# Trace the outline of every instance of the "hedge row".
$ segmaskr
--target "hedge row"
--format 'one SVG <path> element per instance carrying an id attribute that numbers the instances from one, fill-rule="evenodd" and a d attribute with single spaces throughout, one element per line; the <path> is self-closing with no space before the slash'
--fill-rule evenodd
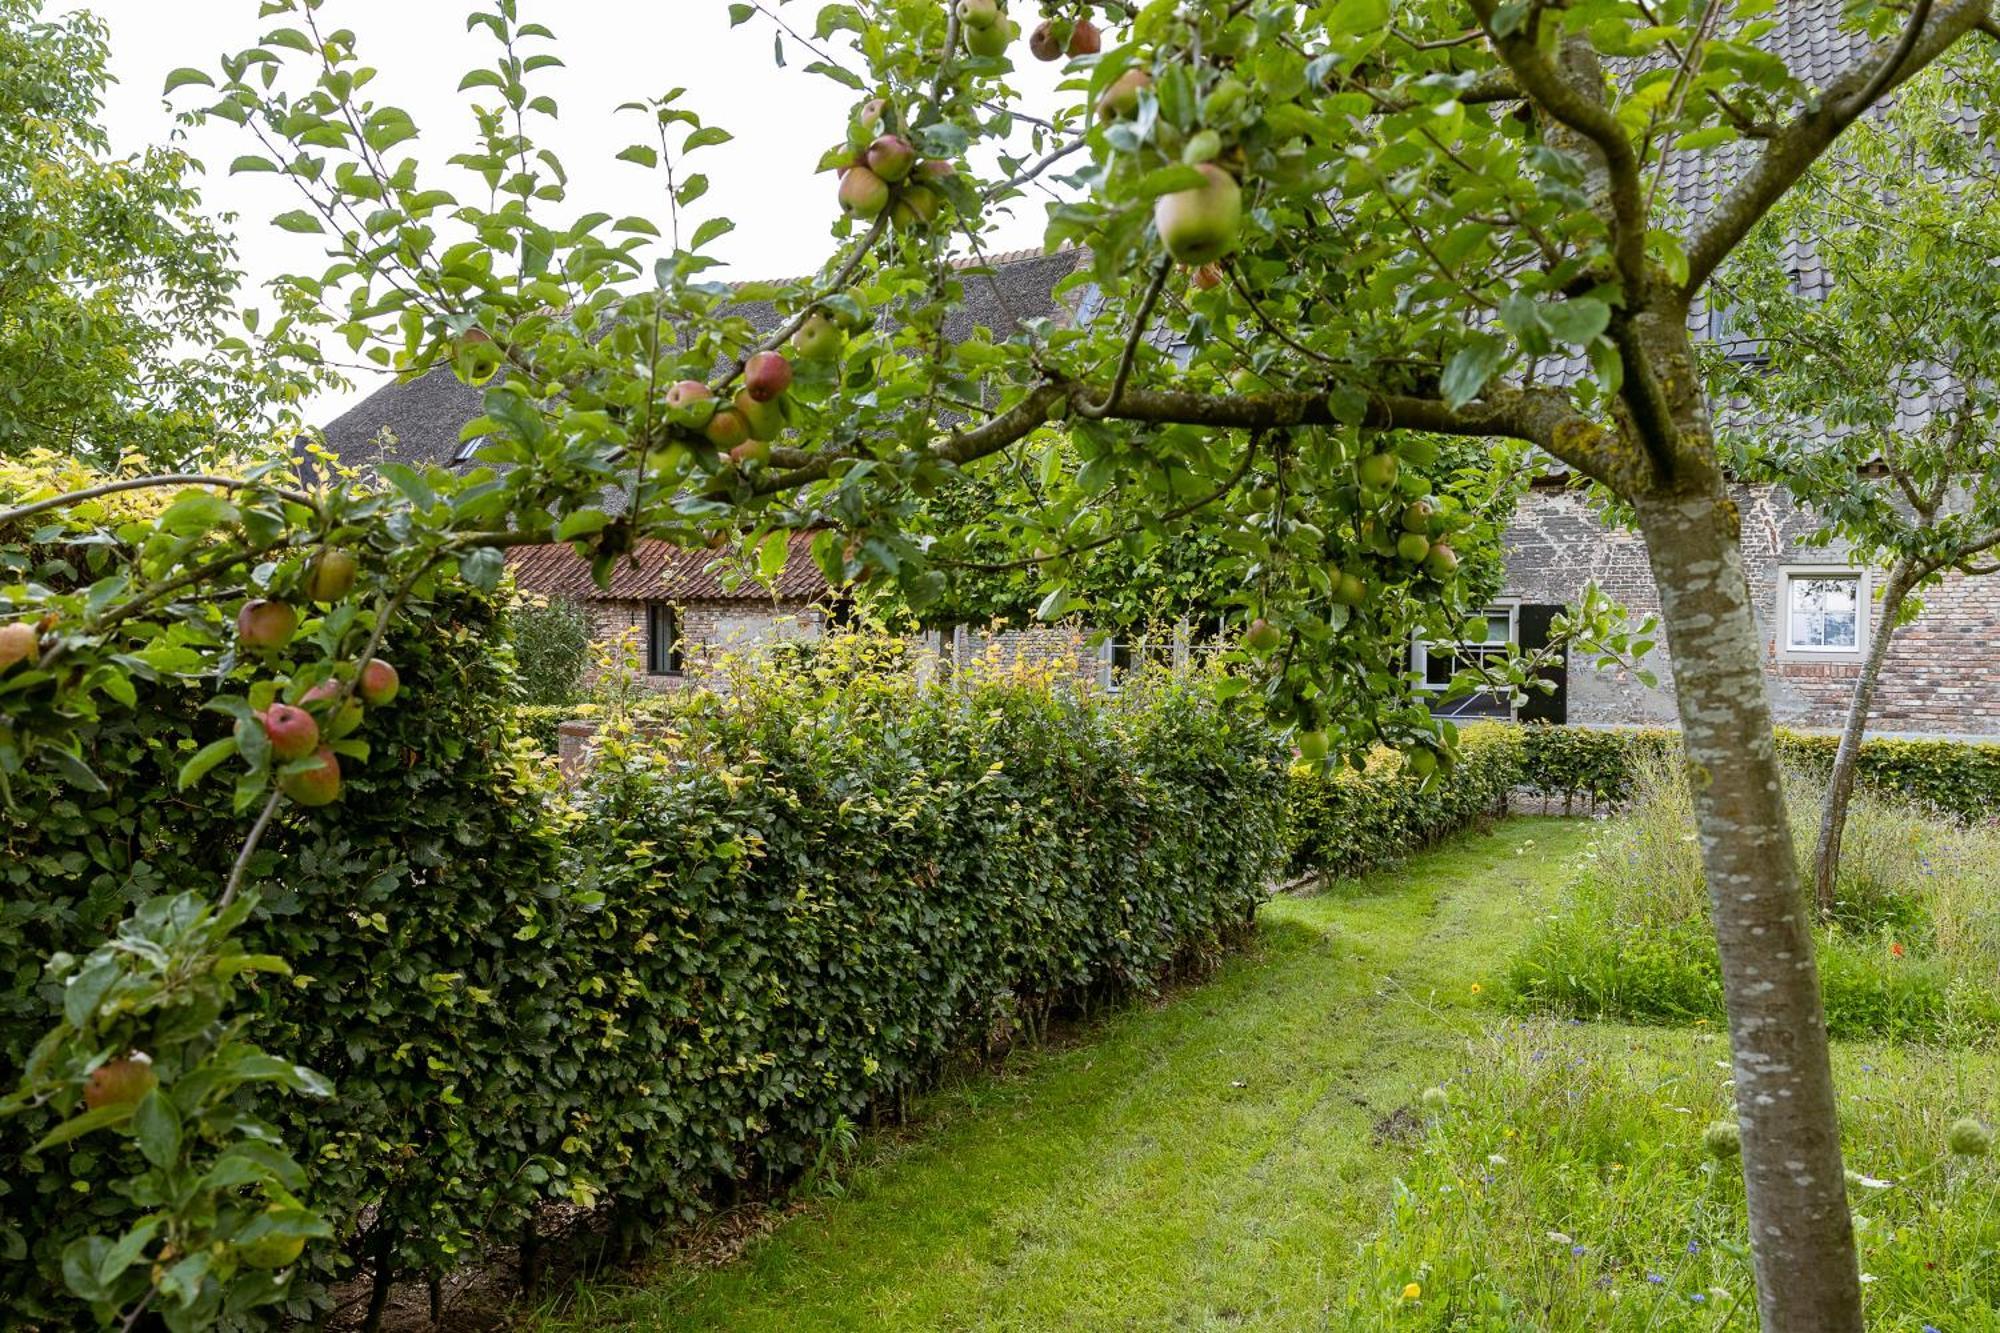
<path id="1" fill-rule="evenodd" d="M 591 786 L 565 799 L 520 737 L 505 656 L 493 653 L 488 607 L 459 605 L 422 614 L 392 643 L 404 694 L 370 720 L 371 761 L 353 768 L 342 802 L 284 827 L 257 863 L 265 901 L 248 946 L 289 957 L 299 976 L 261 990 L 254 1039 L 334 1080 L 331 1101 L 276 1101 L 263 1109 L 311 1176 L 307 1196 L 341 1227 L 342 1253 L 311 1251 L 289 1313 L 303 1317 L 351 1261 L 438 1274 L 519 1230 L 545 1200 L 619 1201 L 635 1220 L 691 1214 L 719 1192 L 782 1178 L 810 1161 L 830 1133 L 931 1076 L 941 1063 L 1038 1025 L 1052 1007 L 1143 991 L 1175 966 L 1212 956 L 1245 926 L 1275 865 L 1283 774 L 1262 727 L 1216 705 L 1196 681 L 1147 680 L 1098 705 L 1024 679 L 921 693 L 908 678 L 804 664 L 680 700 L 667 732 L 611 737 Z M 0 868 L 0 1067 L 15 1069 L 51 1011 L 41 960 L 95 943 L 132 901 L 165 889 L 214 884 L 241 831 L 231 819 L 173 794 L 174 764 L 220 724 L 192 690 L 155 696 L 96 736 L 94 762 L 113 794 L 18 786 Z M 0 1126 L 0 1310 L 53 1324 L 74 1321 L 57 1265 L 64 1242 L 129 1205 L 109 1187 L 130 1169 L 130 1142 L 97 1135 L 30 1157 L 47 1118 L 29 1113 Z"/>
<path id="2" fill-rule="evenodd" d="M 1912 802 L 1972 823 L 1992 819 L 2000 807 L 2000 744 L 1937 740 L 1869 739 L 1861 745 L 1859 784 L 1882 795 Z M 1521 785 L 1545 797 L 1584 797 L 1595 803 L 1620 804 L 1629 797 L 1634 761 L 1643 756 L 1657 757 L 1679 748 L 1679 732 L 1668 729 L 1599 729 L 1569 726 L 1524 726 Z M 1838 736 L 1780 730 L 1776 733 L 1780 758 L 1787 764 L 1819 775 L 1830 771 L 1838 746 Z"/>
<path id="3" fill-rule="evenodd" d="M 1379 751 L 1363 771 L 1296 768 L 1291 775 L 1288 840 L 1292 875 L 1353 876 L 1421 849 L 1483 817 L 1504 812 L 1507 794 L 1517 784 L 1522 765 L 1522 729 L 1498 724 L 1476 724 L 1460 731 L 1460 752 L 1453 766 L 1425 782 L 1407 770 L 1401 755 Z"/>

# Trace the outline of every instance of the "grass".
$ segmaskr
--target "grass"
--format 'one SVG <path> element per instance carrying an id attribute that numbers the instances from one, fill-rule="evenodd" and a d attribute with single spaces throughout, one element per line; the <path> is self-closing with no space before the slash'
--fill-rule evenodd
<path id="1" fill-rule="evenodd" d="M 1833 1036 L 1968 1041 L 2000 1034 L 2000 866 L 2000 830 L 1971 828 L 1864 793 L 1852 806 L 1832 915 L 1816 932 L 1828 1029 Z M 1713 942 L 1687 787 L 1677 768 L 1661 760 L 1636 765 L 1634 808 L 1616 823 L 1516 959 L 1508 981 L 1524 1009 L 1675 1023 L 1723 1017 L 1719 960 Z M 1803 878 L 1816 833 L 1820 785 L 1793 773 L 1787 793 Z"/>
<path id="2" fill-rule="evenodd" d="M 1700 1130 L 1726 1108 L 1726 1051 L 1713 1033 L 1517 1021 L 1491 1004 L 1510 952 L 1561 890 L 1598 830 L 1584 821 L 1518 820 L 1316 898 L 1282 899 L 1264 909 L 1254 946 L 1203 985 L 1097 1023 L 1065 1045 L 1023 1054 L 925 1098 L 911 1130 L 865 1136 L 838 1198 L 815 1201 L 718 1267 L 673 1260 L 619 1283 L 582 1285 L 551 1301 L 541 1329 L 1447 1329 L 1749 1328 L 1746 1266 L 1734 1241 L 1741 1186 L 1700 1153 Z M 1932 1163 L 1914 1182 L 1868 1194 L 1872 1313 L 1881 1328 L 1991 1329 L 2000 1289 L 1990 1161 L 1935 1158 L 1943 1123 L 1962 1113 L 1994 1114 L 1995 1063 L 1986 1056 L 1858 1049 L 1842 1052 L 1856 1164 L 1889 1180 Z"/>

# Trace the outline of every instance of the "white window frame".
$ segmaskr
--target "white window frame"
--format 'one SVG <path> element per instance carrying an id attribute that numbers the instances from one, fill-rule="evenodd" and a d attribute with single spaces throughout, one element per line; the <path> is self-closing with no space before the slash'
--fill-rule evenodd
<path id="1" fill-rule="evenodd" d="M 1843 564 L 1781 565 L 1777 582 L 1776 634 L 1775 641 L 1777 658 L 1782 661 L 1832 663 L 1858 663 L 1864 659 L 1872 632 L 1873 574 L 1867 567 Z M 1856 604 L 1856 644 L 1852 647 L 1815 647 L 1794 644 L 1792 636 L 1792 587 L 1795 579 L 1853 578 L 1857 581 Z"/>
<path id="2" fill-rule="evenodd" d="M 1489 603 L 1480 610 L 1481 616 L 1490 616 L 1504 612 L 1508 616 L 1507 645 L 1518 648 L 1520 640 L 1520 613 L 1522 602 L 1518 599 L 1501 598 Z M 1417 675 L 1419 688 L 1434 693 L 1443 693 L 1447 686 L 1430 684 L 1426 679 L 1430 644 L 1419 634 L 1413 636 L 1410 658 L 1411 668 Z M 1510 691 L 1508 706 L 1510 715 L 1517 711 L 1521 701 L 1518 691 Z"/>

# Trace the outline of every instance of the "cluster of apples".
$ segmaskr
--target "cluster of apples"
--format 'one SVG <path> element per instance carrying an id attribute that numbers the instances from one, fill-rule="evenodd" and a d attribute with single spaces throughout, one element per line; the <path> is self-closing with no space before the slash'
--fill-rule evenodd
<path id="1" fill-rule="evenodd" d="M 1072 58 L 1099 53 L 1102 43 L 1101 32 L 1088 17 L 1081 17 L 1072 24 L 1054 19 L 1045 19 L 1035 29 L 1029 39 L 1030 50 L 1037 60 L 1052 62 L 1067 56 Z"/>
<path id="2" fill-rule="evenodd" d="M 1441 581 L 1457 571 L 1460 560 L 1447 538 L 1456 521 L 1429 498 L 1421 496 L 1405 501 L 1391 495 L 1399 475 L 1399 462 L 1394 454 L 1378 453 L 1364 457 L 1357 463 L 1357 476 L 1364 497 L 1386 497 L 1383 511 L 1363 517 L 1358 528 L 1361 541 L 1378 555 L 1418 567 Z M 1358 606 L 1366 588 L 1349 590 L 1347 584 L 1352 575 L 1344 574 L 1337 580 L 1335 600 Z"/>
<path id="3" fill-rule="evenodd" d="M 702 437 L 737 463 L 763 458 L 786 427 L 787 419 L 782 398 L 793 382 L 794 372 L 790 361 L 779 352 L 766 350 L 753 354 L 744 364 L 741 386 L 728 401 L 720 401 L 705 382 L 690 379 L 678 382 L 667 391 L 666 402 L 670 408 L 700 411 L 706 405 L 711 408 L 701 429 Z"/>
<path id="4" fill-rule="evenodd" d="M 1008 18 L 1004 0 L 958 0 L 957 12 L 966 49 L 972 54 L 984 57 L 1002 57 L 1012 40 L 1019 34 L 1019 25 Z"/>
<path id="5" fill-rule="evenodd" d="M 327 743 L 350 734 L 362 723 L 363 705 L 380 706 L 392 702 L 401 687 L 397 668 L 381 658 L 371 658 L 358 672 L 352 693 L 335 680 L 326 680 L 306 690 L 296 703 L 274 702 L 257 715 L 275 763 L 287 766 L 307 762 L 279 776 L 277 785 L 289 798 L 303 806 L 323 806 L 338 798 L 342 786 L 338 758 Z M 273 654 L 288 645 L 300 625 L 298 613 L 291 605 L 275 599 L 258 598 L 246 601 L 237 614 L 238 643 L 247 651 Z M 304 590 L 310 600 L 320 603 L 338 602 L 351 592 L 359 566 L 353 554 L 340 548 L 330 547 L 319 552 L 308 572 Z"/>
<path id="6" fill-rule="evenodd" d="M 939 217 L 948 202 L 935 183 L 954 174 L 954 165 L 947 159 L 920 159 L 911 141 L 889 127 L 887 101 L 878 98 L 866 104 L 857 117 L 861 138 L 867 142 L 852 160 L 839 168 L 839 201 L 846 214 L 872 220 L 888 209 L 892 223 L 904 229 L 925 225 Z"/>

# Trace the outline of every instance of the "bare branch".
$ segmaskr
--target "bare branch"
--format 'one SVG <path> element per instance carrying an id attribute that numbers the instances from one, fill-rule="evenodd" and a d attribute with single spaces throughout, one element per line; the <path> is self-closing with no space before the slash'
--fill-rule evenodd
<path id="1" fill-rule="evenodd" d="M 1116 369 L 1113 381 L 1104 397 L 1094 402 L 1087 397 L 1072 397 L 1074 409 L 1079 415 L 1099 420 L 1116 408 L 1128 382 L 1138 346 L 1143 337 L 1171 266 L 1171 261 L 1163 256 L 1157 266 L 1139 307 L 1134 314 Z"/>
<path id="2" fill-rule="evenodd" d="M 0 512 L 0 528 L 37 514 L 117 493 L 145 489 L 160 489 L 179 486 L 195 486 L 229 490 L 260 491 L 308 508 L 317 514 L 320 508 L 317 500 L 304 492 L 289 488 L 274 486 L 259 480 L 223 477 L 203 474 L 175 473 L 121 479 L 52 497 Z"/>

